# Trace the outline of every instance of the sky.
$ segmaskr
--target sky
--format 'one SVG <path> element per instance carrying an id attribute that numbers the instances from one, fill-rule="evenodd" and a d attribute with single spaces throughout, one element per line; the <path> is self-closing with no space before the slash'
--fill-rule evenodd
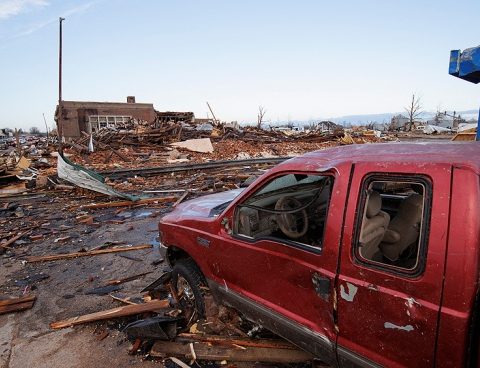
<path id="1" fill-rule="evenodd" d="M 480 104 L 480 87 L 448 75 L 449 50 L 470 48 L 479 44 L 478 18 L 480 1 L 406 0 L 346 0 L 342 1 L 272 0 L 145 0 L 141 1 L 113 0 L 74 1 L 70 0 L 0 0 L 0 127 L 44 128 L 42 113 L 51 127 L 58 94 L 58 17 L 66 18 L 63 24 L 63 100 L 126 101 L 126 95 L 136 95 L 136 101 L 153 103 L 158 111 L 193 111 L 197 117 L 207 117 L 207 100 L 220 120 L 255 121 L 259 105 L 266 108 L 266 120 L 307 120 L 355 114 L 370 114 L 402 111 L 414 93 L 420 96 L 423 108 L 427 111 L 476 109 Z"/>

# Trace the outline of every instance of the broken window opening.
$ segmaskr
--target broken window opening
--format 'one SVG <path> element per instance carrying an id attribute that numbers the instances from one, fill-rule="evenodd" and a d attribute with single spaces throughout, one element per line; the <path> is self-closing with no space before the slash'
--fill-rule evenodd
<path id="1" fill-rule="evenodd" d="M 321 248 L 333 182 L 333 178 L 325 175 L 287 174 L 273 179 L 245 201 L 237 207 L 235 214 L 234 229 L 234 234 L 253 240 L 268 239 L 289 243 L 300 244 L 317 248 Z"/>
<path id="2" fill-rule="evenodd" d="M 355 254 L 359 260 L 389 268 L 410 273 L 419 269 L 424 243 L 427 213 L 426 193 L 429 189 L 425 180 L 411 181 L 403 178 L 396 179 L 370 180 L 363 186 L 364 194 L 361 199 L 361 217 L 359 223 L 357 239 L 355 243 Z"/>
<path id="3" fill-rule="evenodd" d="M 102 129 L 109 128 L 123 128 L 131 120 L 131 116 L 104 115 L 92 115 L 88 117 L 89 132 L 97 132 Z"/>

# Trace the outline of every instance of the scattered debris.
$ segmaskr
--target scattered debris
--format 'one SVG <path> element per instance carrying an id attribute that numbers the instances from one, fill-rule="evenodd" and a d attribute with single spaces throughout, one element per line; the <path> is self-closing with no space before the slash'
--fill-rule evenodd
<path id="1" fill-rule="evenodd" d="M 121 328 L 133 341 L 132 354 L 142 353 L 157 357 L 170 359 L 180 366 L 189 366 L 177 358 L 199 361 L 235 362 L 300 363 L 313 359 L 308 354 L 223 307 L 215 307 L 206 296 L 207 318 L 186 328 L 188 313 L 177 304 L 179 298 L 171 282 L 171 274 L 167 271 L 159 277 L 153 272 L 168 270 L 166 263 L 153 268 L 164 260 L 157 255 L 158 243 L 127 246 L 127 242 L 136 244 L 150 241 L 159 233 L 156 228 L 142 227 L 142 237 L 132 241 L 128 236 L 145 217 L 159 217 L 188 199 L 214 192 L 245 187 L 277 163 L 306 152 L 346 144 L 360 144 L 402 139 L 413 139 L 424 132 L 381 132 L 374 127 L 344 130 L 330 122 L 321 122 L 318 126 L 300 131 L 289 129 L 261 129 L 221 123 L 217 120 L 197 122 L 187 113 L 157 113 L 156 121 L 150 123 L 132 120 L 119 127 L 101 129 L 66 142 L 63 156 L 54 151 L 56 146 L 39 137 L 20 150 L 10 149 L 0 153 L 0 252 L 5 266 L 17 269 L 15 276 L 5 281 L 4 294 L 12 294 L 11 288 L 20 295 L 41 286 L 43 290 L 55 286 L 60 274 L 69 286 L 58 294 L 61 301 L 93 300 L 86 310 L 79 309 L 70 315 L 81 314 L 76 317 L 52 323 L 50 327 L 57 329 L 83 323 L 123 318 L 115 321 L 116 328 Z M 15 299 L 0 300 L 0 314 L 32 308 L 36 297 L 29 296 Z M 114 335 L 110 322 L 94 324 L 96 340 L 100 341 Z M 99 300 L 124 306 L 81 315 L 95 308 Z M 131 291 L 138 283 L 127 283 L 143 278 L 149 285 L 142 290 L 143 296 Z M 72 269 L 86 267 L 86 271 L 75 279 L 69 277 Z M 93 259 L 71 259 L 108 253 L 117 254 Z M 127 251 L 149 249 L 136 258 Z M 35 262 L 59 261 L 49 265 Z M 36 313 L 38 306 L 24 315 Z M 463 135 L 474 136 L 475 132 L 467 132 Z M 447 133 L 437 132 L 436 136 L 443 136 Z M 124 198 L 119 201 L 109 197 Z M 19 260 L 25 267 L 18 267 Z"/>

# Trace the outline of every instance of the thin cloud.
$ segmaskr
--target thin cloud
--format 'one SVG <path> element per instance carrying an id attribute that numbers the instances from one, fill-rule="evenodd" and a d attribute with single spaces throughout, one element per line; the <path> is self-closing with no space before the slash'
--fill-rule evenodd
<path id="1" fill-rule="evenodd" d="M 75 14 L 84 12 L 85 11 L 91 7 L 94 3 L 97 3 L 95 1 L 91 1 L 82 5 L 72 8 L 63 13 L 62 17 L 67 17 Z"/>
<path id="2" fill-rule="evenodd" d="M 7 19 L 17 15 L 35 8 L 42 8 L 50 4 L 45 0 L 2 0 L 0 3 L 0 19 Z"/>
<path id="3" fill-rule="evenodd" d="M 27 36 L 40 30 L 45 27 L 58 22 L 58 18 L 54 18 L 44 21 L 31 24 L 22 30 L 8 38 L 13 39 L 21 37 Z M 73 15 L 81 13 L 89 9 L 95 2 L 93 1 L 70 9 L 60 14 L 62 17 L 66 18 Z"/>

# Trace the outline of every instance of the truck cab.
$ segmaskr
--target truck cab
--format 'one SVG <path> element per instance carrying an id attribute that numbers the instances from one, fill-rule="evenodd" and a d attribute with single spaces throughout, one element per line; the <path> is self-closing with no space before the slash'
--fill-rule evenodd
<path id="1" fill-rule="evenodd" d="M 202 283 L 206 284 L 217 301 L 234 307 L 251 319 L 311 353 L 332 366 L 447 367 L 477 364 L 479 327 L 477 323 L 480 216 L 480 144 L 472 143 L 403 143 L 352 145 L 313 152 L 284 162 L 265 173 L 246 189 L 209 195 L 183 203 L 161 220 L 159 227 L 162 244 L 167 248 L 167 258 L 173 269 L 179 295 L 192 296 L 201 315 L 202 311 Z"/>

